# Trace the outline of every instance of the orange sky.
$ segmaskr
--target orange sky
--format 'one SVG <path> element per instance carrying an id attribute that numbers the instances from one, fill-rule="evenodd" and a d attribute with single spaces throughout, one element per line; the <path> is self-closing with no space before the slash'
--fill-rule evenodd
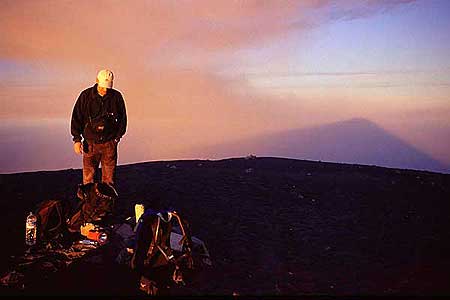
<path id="1" fill-rule="evenodd" d="M 366 22 L 352 26 L 373 31 L 370 21 L 380 23 L 380 40 L 388 32 L 397 33 L 396 18 L 408 18 L 422 8 L 413 1 L 338 1 L 134 1 L 126 3 L 122 1 L 3 1 L 0 17 L 0 91 L 1 118 L 9 121 L 61 119 L 69 121 L 73 105 L 81 90 L 93 84 L 98 69 L 110 68 L 116 75 L 115 86 L 125 97 L 130 122 L 127 135 L 130 148 L 141 148 L 123 157 L 126 162 L 177 157 L 181 149 L 291 128 L 299 128 L 358 117 L 367 118 L 439 160 L 450 163 L 450 140 L 444 136 L 450 126 L 449 60 L 440 47 L 422 50 L 441 59 L 425 61 L 422 65 L 416 64 L 412 52 L 415 46 L 403 49 L 390 47 L 388 42 L 368 54 L 363 42 L 345 46 L 345 40 L 355 41 L 363 31 L 341 36 L 339 31 L 352 22 Z M 409 57 L 400 63 L 396 56 Z M 385 66 L 392 61 L 390 70 Z"/>

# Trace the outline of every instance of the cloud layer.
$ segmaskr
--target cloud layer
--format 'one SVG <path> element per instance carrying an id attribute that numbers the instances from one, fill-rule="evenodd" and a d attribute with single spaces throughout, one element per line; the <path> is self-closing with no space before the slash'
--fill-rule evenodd
<path id="1" fill-rule="evenodd" d="M 291 1 L 130 1 L 41 1 L 3 1 L 0 13 L 0 91 L 1 117 L 11 119 L 33 118 L 42 120 L 52 118 L 68 119 L 73 105 L 79 93 L 94 82 L 96 72 L 101 68 L 110 67 L 116 74 L 115 87 L 124 93 L 130 118 L 129 137 L 134 144 L 142 143 L 134 156 L 141 157 L 150 152 L 160 158 L 177 152 L 179 147 L 209 144 L 285 129 L 316 125 L 357 117 L 377 118 L 376 109 L 379 116 L 393 108 L 371 100 L 372 95 L 367 95 L 367 104 L 364 108 L 360 103 L 365 96 L 354 97 L 348 93 L 335 94 L 333 89 L 325 91 L 325 95 L 310 94 L 277 96 L 253 86 L 247 74 L 238 71 L 232 76 L 223 76 L 222 70 L 234 70 L 242 52 L 275 46 L 281 49 L 290 47 L 282 43 L 294 35 L 298 39 L 315 28 L 330 23 L 371 17 L 414 2 L 402 0 L 333 1 L 329 0 Z M 335 76 L 341 75 L 325 70 L 314 75 Z M 359 76 L 367 74 L 350 71 L 344 74 Z M 287 76 L 304 75 L 287 71 Z M 272 59 L 268 56 L 261 64 Z"/>

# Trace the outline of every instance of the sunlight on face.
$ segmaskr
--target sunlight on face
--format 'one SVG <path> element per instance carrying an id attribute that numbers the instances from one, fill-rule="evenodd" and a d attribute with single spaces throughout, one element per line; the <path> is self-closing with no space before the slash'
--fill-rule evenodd
<path id="1" fill-rule="evenodd" d="M 104 96 L 106 95 L 108 89 L 104 87 L 99 87 L 101 86 L 97 85 L 97 88 L 98 94 L 103 97 Z M 97 78 L 96 83 L 98 84 L 98 80 Z"/>

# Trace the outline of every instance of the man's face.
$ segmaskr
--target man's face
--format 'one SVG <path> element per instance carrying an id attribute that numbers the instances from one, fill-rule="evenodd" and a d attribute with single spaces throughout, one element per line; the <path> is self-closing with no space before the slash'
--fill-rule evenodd
<path id="1" fill-rule="evenodd" d="M 97 90 L 99 95 L 103 97 L 105 95 L 106 95 L 108 89 L 104 87 L 101 87 L 97 85 Z"/>

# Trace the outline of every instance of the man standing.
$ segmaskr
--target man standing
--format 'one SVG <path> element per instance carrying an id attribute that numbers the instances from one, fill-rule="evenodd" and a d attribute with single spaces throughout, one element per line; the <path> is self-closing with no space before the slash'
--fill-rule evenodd
<path id="1" fill-rule="evenodd" d="M 83 155 L 83 184 L 94 182 L 94 175 L 101 162 L 102 176 L 102 182 L 114 185 L 115 169 L 117 162 L 117 147 L 121 137 L 126 133 L 127 118 L 125 104 L 124 100 L 120 92 L 112 88 L 114 77 L 113 73 L 109 70 L 100 70 L 97 76 L 95 85 L 81 92 L 77 100 L 73 109 L 71 121 L 71 133 L 73 137 L 75 153 Z"/>

